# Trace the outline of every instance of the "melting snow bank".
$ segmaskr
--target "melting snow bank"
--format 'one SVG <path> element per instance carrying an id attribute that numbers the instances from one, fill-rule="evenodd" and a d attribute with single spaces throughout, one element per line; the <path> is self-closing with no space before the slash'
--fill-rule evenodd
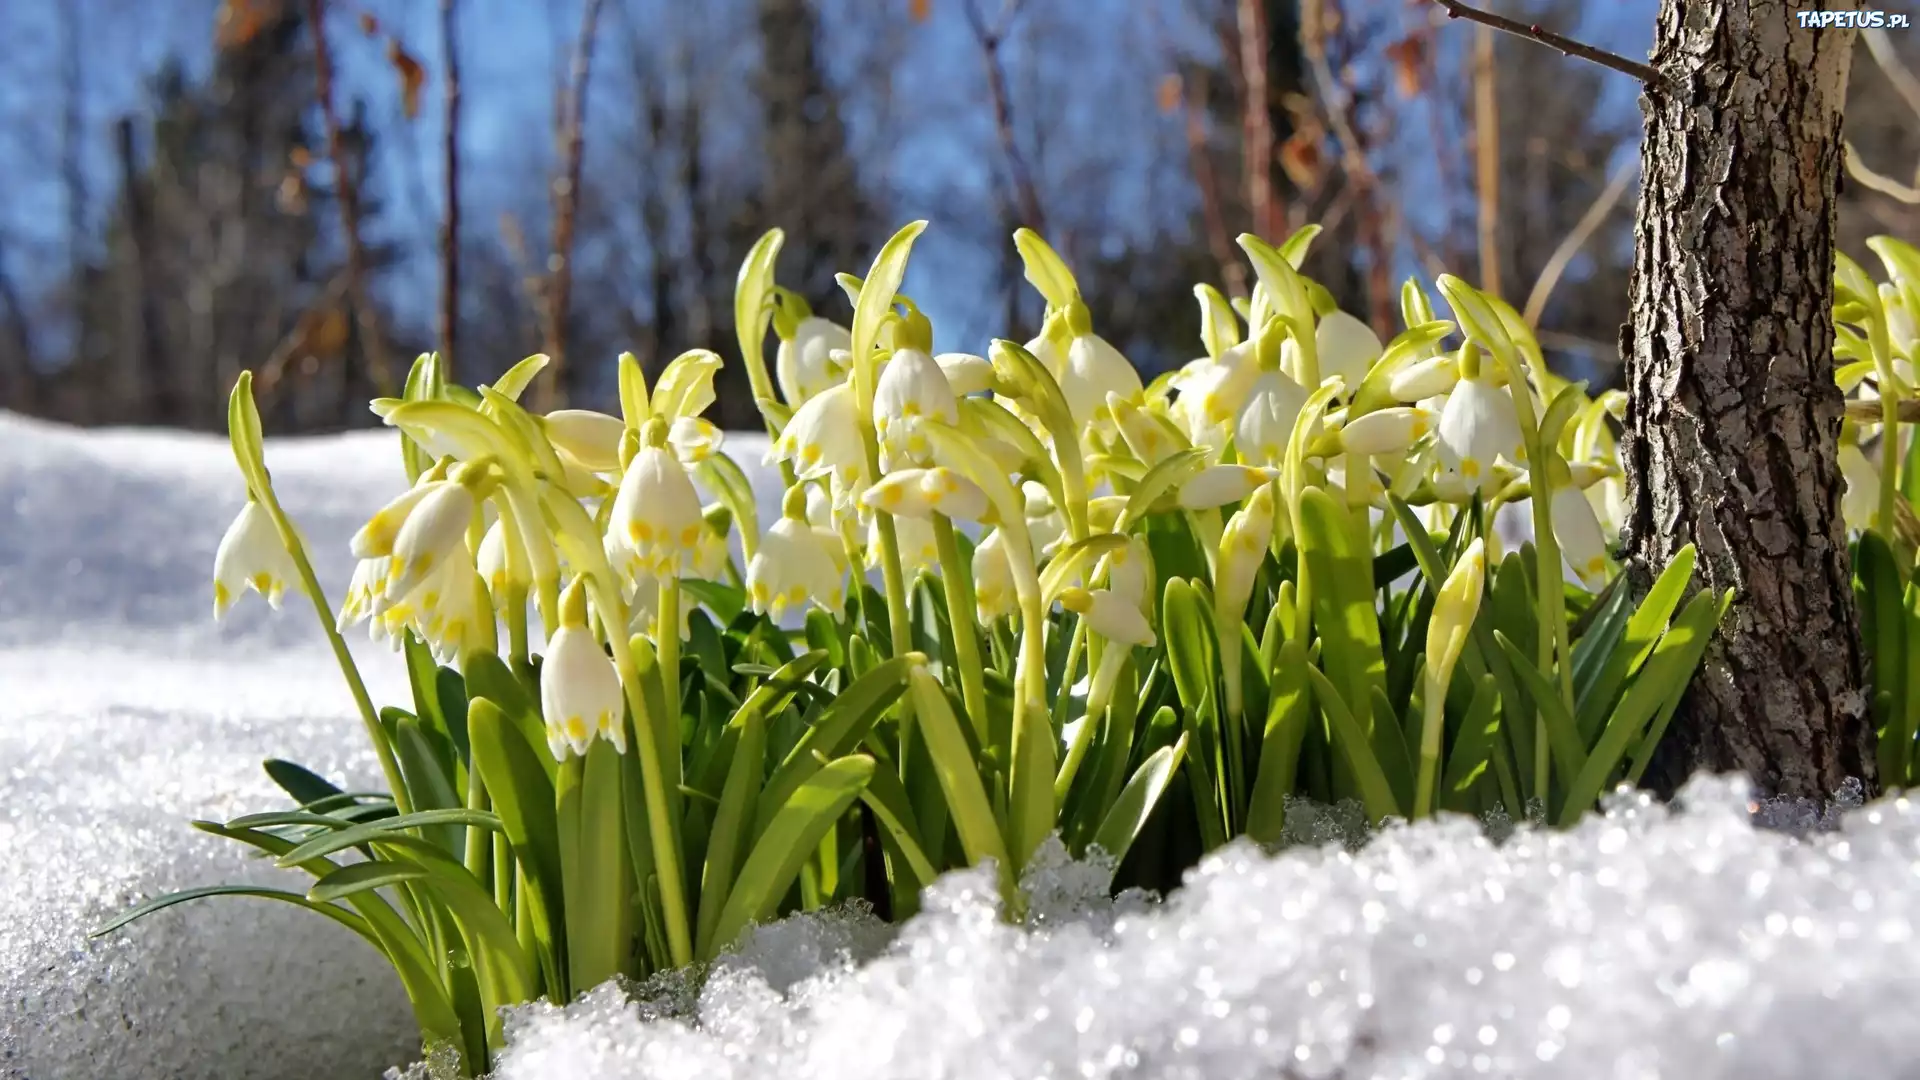
<path id="1" fill-rule="evenodd" d="M 1465 818 L 1389 829 L 1355 852 L 1334 843 L 1270 857 L 1238 844 L 1207 861 L 1166 901 L 1098 899 L 1097 871 L 1059 864 L 1037 876 L 1049 895 L 1036 926 L 999 924 L 990 877 L 972 871 L 939 882 L 925 912 L 894 934 L 858 913 L 792 919 L 760 930 L 697 991 L 666 981 L 626 994 L 610 985 L 566 1009 L 538 1005 L 516 1012 L 497 1080 L 587 1080 L 1130 1077 L 1202 1078 L 1519 1077 L 1807 1078 L 1920 1076 L 1920 1052 L 1906 1007 L 1920 990 L 1920 804 L 1891 799 L 1836 816 L 1789 804 L 1753 809 L 1743 782 L 1696 778 L 1675 810 L 1626 795 L 1569 833 L 1520 829 L 1498 846 Z M 1817 828 L 1804 839 L 1753 824 Z"/>

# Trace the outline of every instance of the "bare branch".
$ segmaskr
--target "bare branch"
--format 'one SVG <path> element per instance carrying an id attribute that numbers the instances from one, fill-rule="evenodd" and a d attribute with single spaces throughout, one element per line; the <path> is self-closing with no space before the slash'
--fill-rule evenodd
<path id="1" fill-rule="evenodd" d="M 557 137 L 561 168 L 552 185 L 554 211 L 553 244 L 548 266 L 546 351 L 551 359 L 541 394 L 544 412 L 565 404 L 567 372 L 566 338 L 572 277 L 571 260 L 583 161 L 586 90 L 591 67 L 592 52 L 602 0 L 587 0 L 572 60 L 570 84 L 559 112 L 561 122 Z"/>
<path id="2" fill-rule="evenodd" d="M 1353 193 L 1359 233 L 1369 249 L 1369 321 L 1378 333 L 1390 331 L 1392 322 L 1391 289 L 1387 275 L 1392 256 L 1382 222 L 1378 197 L 1379 183 L 1367 159 L 1366 148 L 1353 124 L 1346 96 L 1336 81 L 1328 61 L 1323 19 L 1323 4 L 1338 0 L 1304 0 L 1302 7 L 1302 43 L 1324 107 L 1338 143 L 1342 167 Z"/>
<path id="3" fill-rule="evenodd" d="M 1200 195 L 1203 220 L 1211 255 L 1218 264 L 1229 295 L 1238 299 L 1248 295 L 1245 266 L 1237 256 L 1226 225 L 1218 186 L 1207 141 L 1202 111 L 1205 94 L 1204 75 L 1196 75 L 1194 93 L 1183 92 L 1187 139 L 1192 173 Z"/>
<path id="4" fill-rule="evenodd" d="M 1550 296 L 1572 259 L 1597 230 L 1624 194 L 1634 174 L 1634 162 L 1628 161 L 1616 169 L 1607 186 L 1556 248 L 1545 265 L 1524 306 L 1522 318 L 1530 326 L 1536 326 Z"/>
<path id="5" fill-rule="evenodd" d="M 330 160 L 336 178 L 337 198 L 346 245 L 348 282 L 368 359 L 368 372 L 377 394 L 390 397 L 394 388 L 385 340 L 379 328 L 377 313 L 367 289 L 365 253 L 361 238 L 357 183 L 343 143 L 343 136 L 333 97 L 333 69 L 324 23 L 322 0 L 307 0 L 306 6 L 315 55 L 316 93 L 320 104 Z"/>
<path id="6" fill-rule="evenodd" d="M 458 138 L 461 97 L 456 26 L 456 0 L 440 0 L 440 33 L 443 77 L 444 121 L 442 164 L 444 175 L 443 214 L 439 239 L 441 278 L 438 343 L 442 373 L 450 379 L 454 368 L 455 347 L 459 315 L 459 249 L 460 207 Z"/>
<path id="7" fill-rule="evenodd" d="M 1463 18 L 1552 48 L 1567 56 L 1579 58 L 1631 76 L 1651 87 L 1662 85 L 1666 80 L 1655 68 L 1545 29 L 1537 24 L 1528 24 L 1473 7 L 1459 0 L 1430 0 L 1445 11 L 1448 18 Z"/>
<path id="8" fill-rule="evenodd" d="M 1006 73 L 1000 50 L 1013 21 L 1018 15 L 1024 0 L 1005 0 L 998 16 L 992 25 L 987 24 L 975 0 L 967 0 L 962 7 L 982 54 L 997 138 L 1009 171 L 1016 201 L 1025 226 L 1041 233 L 1046 231 L 1036 184 L 1029 165 L 1016 140 Z"/>
<path id="9" fill-rule="evenodd" d="M 1867 45 L 1871 56 L 1889 80 L 1916 117 L 1920 117 L 1920 82 L 1900 59 L 1886 31 L 1878 27 L 1861 31 L 1861 36 Z"/>
<path id="10" fill-rule="evenodd" d="M 1908 205 L 1920 205 L 1920 189 L 1904 185 L 1872 169 L 1866 165 L 1851 141 L 1845 141 L 1843 145 L 1847 176 L 1872 190 Z"/>
<path id="11" fill-rule="evenodd" d="M 1242 117 L 1245 173 L 1250 217 L 1255 234 L 1276 242 L 1282 238 L 1276 217 L 1272 175 L 1275 139 L 1271 116 L 1271 95 L 1267 60 L 1269 40 L 1264 0 L 1239 0 L 1237 7 L 1239 67 L 1244 88 Z M 1311 13 L 1303 13 L 1303 40 L 1316 34 Z"/>
<path id="12" fill-rule="evenodd" d="M 1473 122 L 1476 164 L 1476 202 L 1479 255 L 1480 286 L 1495 295 L 1503 295 L 1499 245 L 1500 127 L 1494 59 L 1494 29 L 1482 24 L 1476 31 L 1472 77 L 1474 92 Z"/>

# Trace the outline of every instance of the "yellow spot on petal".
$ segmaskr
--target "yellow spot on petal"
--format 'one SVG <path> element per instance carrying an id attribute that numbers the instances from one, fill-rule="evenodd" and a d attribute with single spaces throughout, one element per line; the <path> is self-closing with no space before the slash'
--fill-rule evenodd
<path id="1" fill-rule="evenodd" d="M 912 418 L 919 417 L 922 413 L 919 403 L 912 401 L 907 401 L 902 408 L 902 413 L 903 417 Z"/>
<path id="2" fill-rule="evenodd" d="M 803 449 L 801 455 L 804 462 L 809 465 L 817 464 L 822 458 L 822 452 L 819 446 L 815 444 L 810 444 Z"/>
<path id="3" fill-rule="evenodd" d="M 271 573 L 261 572 L 253 575 L 248 581 L 257 592 L 265 594 L 271 591 L 273 586 L 273 579 Z"/>
<path id="4" fill-rule="evenodd" d="M 633 542 L 641 544 L 651 543 L 653 536 L 653 528 L 644 521 L 634 520 L 629 523 L 629 537 Z"/>
<path id="5" fill-rule="evenodd" d="M 1428 429 L 1426 421 L 1420 418 L 1416 418 L 1412 420 L 1410 427 L 1410 434 L 1413 439 L 1417 439 L 1425 435 Z"/>
<path id="6" fill-rule="evenodd" d="M 699 533 L 699 527 L 694 525 L 689 525 L 684 528 L 681 533 L 680 542 L 683 547 L 691 547 L 695 545 L 698 539 Z"/>
<path id="7" fill-rule="evenodd" d="M 583 718 L 578 715 L 571 715 L 564 720 L 564 728 L 569 738 L 574 741 L 583 741 L 589 736 L 589 730 Z"/>
<path id="8" fill-rule="evenodd" d="M 890 486 L 882 489 L 880 493 L 880 500 L 883 505 L 891 508 L 898 505 L 903 497 L 899 486 Z"/>
<path id="9" fill-rule="evenodd" d="M 1474 458 L 1463 458 L 1460 465 L 1460 472 L 1463 477 L 1469 479 L 1476 479 L 1481 473 L 1481 466 Z"/>

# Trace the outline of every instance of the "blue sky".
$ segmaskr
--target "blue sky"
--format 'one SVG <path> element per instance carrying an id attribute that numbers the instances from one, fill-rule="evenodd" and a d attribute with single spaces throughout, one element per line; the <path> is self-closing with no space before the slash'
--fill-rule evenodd
<path id="1" fill-rule="evenodd" d="M 895 97 L 912 116 L 889 134 L 860 112 L 850 117 L 855 141 L 896 190 L 891 219 L 932 218 L 906 287 L 935 317 L 938 348 L 980 349 L 992 331 L 993 302 L 981 289 L 993 257 L 963 231 L 963 216 L 989 204 L 995 158 L 977 51 L 971 45 L 958 0 L 931 0 L 932 17 L 924 26 L 900 23 Z M 56 166 L 60 40 L 55 4 L 73 4 L 86 41 L 88 172 L 102 191 L 112 170 L 107 134 L 113 117 L 142 105 L 141 81 L 170 53 L 203 71 L 211 56 L 212 0 L 8 0 L 0 14 L 0 39 L 24 44 L 0 73 L 0 161 L 11 161 L 9 189 L 0 203 L 0 235 L 39 256 L 14 260 L 15 274 L 66 263 L 59 245 L 64 211 Z M 469 228 L 488 228 L 503 209 L 527 216 L 543 211 L 537 186 L 549 164 L 551 95 L 577 28 L 579 0 L 462 0 L 464 190 Z M 1075 6 L 1029 0 L 1039 54 L 1023 58 L 1017 39 L 1006 59 L 1016 75 L 1032 61 L 1070 74 L 1066 97 L 1033 103 L 1076 131 L 1095 132 L 1122 115 L 1152 128 L 1160 37 L 1182 33 L 1179 19 L 1150 13 L 1170 0 L 1083 0 Z M 382 180 L 390 229 L 426 237 L 438 219 L 440 117 L 436 6 L 428 0 L 369 0 L 364 4 L 426 64 L 431 76 L 421 118 L 409 124 L 401 118 L 396 81 L 377 44 L 362 38 L 344 11 L 331 20 L 342 92 L 364 98 L 392 150 L 411 142 L 413 152 L 391 155 Z M 1124 166 L 1155 154 L 1184 153 L 1176 131 L 1160 131 L 1150 146 L 1092 146 L 1065 161 L 1048 159 L 1057 200 L 1099 199 L 1118 220 L 1146 223 L 1168 194 L 1147 190 L 1146 170 Z M 720 5 L 685 0 L 638 4 L 642 37 L 690 39 L 702 73 L 741 87 L 752 73 L 751 23 L 728 23 Z M 1580 34 L 1629 56 L 1644 56 L 1651 40 L 1655 0 L 1594 0 Z M 616 2 L 607 3 L 590 111 L 599 119 L 618 119 L 625 33 Z M 844 13 L 883 3 L 906 9 L 906 0 L 821 0 L 828 54 L 843 66 L 871 61 L 857 51 L 869 43 L 835 35 Z M 391 284 L 402 303 L 429 311 L 434 284 L 430 265 L 406 267 Z M 1633 110 L 1634 86 L 1620 76 L 1600 108 Z M 1472 30 L 1462 22 L 1445 30 L 1463 39 Z M 588 140 L 587 165 L 596 167 L 595 141 Z M 1073 11 L 1071 25 L 1047 11 Z M 1396 0 L 1347 0 L 1355 6 Z"/>

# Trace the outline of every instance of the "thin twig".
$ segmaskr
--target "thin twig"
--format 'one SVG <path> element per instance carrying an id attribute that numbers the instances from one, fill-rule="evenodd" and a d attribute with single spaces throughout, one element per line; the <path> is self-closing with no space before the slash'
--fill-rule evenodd
<path id="1" fill-rule="evenodd" d="M 1330 124 L 1334 133 L 1344 172 L 1353 191 L 1358 229 L 1369 250 L 1368 298 L 1370 323 L 1378 333 L 1390 330 L 1392 315 L 1387 274 L 1391 258 L 1379 211 L 1377 178 L 1367 159 L 1365 146 L 1354 127 L 1344 92 L 1336 81 L 1327 57 L 1322 5 L 1329 0 L 1306 0 L 1301 4 L 1302 24 L 1301 39 Z"/>
<path id="2" fill-rule="evenodd" d="M 455 13 L 457 0 L 440 0 L 440 32 L 443 75 L 444 121 L 442 166 L 444 174 L 443 215 L 439 239 L 441 286 L 438 335 L 441 370 L 450 380 L 453 370 L 459 313 L 459 254 L 460 206 L 458 137 L 461 97 Z"/>
<path id="3" fill-rule="evenodd" d="M 552 186 L 554 209 L 553 246 L 548 268 L 546 351 L 550 359 L 542 394 L 542 411 L 548 411 L 565 404 L 567 371 L 566 336 L 572 278 L 571 263 L 579 190 L 583 169 L 583 131 L 588 78 L 591 66 L 592 50 L 602 0 L 586 0 L 579 37 L 572 58 L 571 81 L 565 97 L 560 128 L 557 134 L 562 167 Z"/>
<path id="4" fill-rule="evenodd" d="M 1022 0 L 1006 0 L 993 24 L 987 24 L 975 0 L 967 0 L 963 8 L 982 55 L 997 138 L 1008 168 L 1016 200 L 1025 226 L 1044 234 L 1045 228 L 1037 187 L 1031 170 L 1017 142 L 1012 118 L 1010 94 L 1000 51 L 1013 22 L 1022 8 Z"/>
<path id="5" fill-rule="evenodd" d="M 1556 248 L 1547 262 L 1527 299 L 1522 314 L 1523 320 L 1530 326 L 1536 326 L 1549 298 L 1571 260 L 1591 237 L 1622 197 L 1633 176 L 1635 162 L 1629 161 L 1617 167 L 1607 186 Z"/>
<path id="6" fill-rule="evenodd" d="M 1281 239 L 1275 215 L 1272 173 L 1275 139 L 1271 115 L 1271 96 L 1268 63 L 1269 37 L 1266 24 L 1264 0 L 1238 0 L 1237 18 L 1241 80 L 1245 88 L 1243 99 L 1243 124 L 1244 160 L 1249 212 L 1255 233 L 1276 243 Z"/>
<path id="7" fill-rule="evenodd" d="M 1900 59 L 1885 29 L 1874 28 L 1863 30 L 1861 35 L 1868 47 L 1871 57 L 1884 73 L 1916 117 L 1920 117 L 1920 82 Z"/>
<path id="8" fill-rule="evenodd" d="M 257 370 L 254 383 L 255 391 L 263 409 L 270 410 L 274 406 L 279 387 L 291 362 L 306 353 L 310 338 L 310 319 L 343 299 L 348 291 L 348 274 L 343 271 L 337 273 L 329 280 L 324 289 L 309 302 L 266 360 Z"/>
<path id="9" fill-rule="evenodd" d="M 1474 92 L 1474 134 L 1476 169 L 1476 216 L 1479 252 L 1480 286 L 1494 295 L 1502 295 L 1501 267 L 1499 243 L 1500 129 L 1494 58 L 1494 29 L 1483 24 L 1476 31 L 1472 77 Z"/>
<path id="10" fill-rule="evenodd" d="M 1661 85 L 1666 81 L 1659 71 L 1651 66 L 1583 43 L 1572 38 L 1547 30 L 1536 24 L 1529 24 L 1478 9 L 1458 0 L 1429 0 L 1442 8 L 1449 18 L 1463 18 L 1550 47 L 1570 57 L 1576 57 L 1631 76 L 1651 87 Z"/>
<path id="11" fill-rule="evenodd" d="M 368 362 L 368 374 L 377 394 L 390 397 L 394 389 L 385 339 L 380 330 L 377 313 L 367 289 L 365 251 L 361 240 L 357 183 L 344 146 L 344 140 L 333 97 L 331 57 L 324 25 L 322 0 L 308 0 L 306 5 L 315 58 L 316 92 L 321 109 L 330 162 L 335 175 L 341 222 L 346 244 L 348 286 L 359 324 Z"/>

